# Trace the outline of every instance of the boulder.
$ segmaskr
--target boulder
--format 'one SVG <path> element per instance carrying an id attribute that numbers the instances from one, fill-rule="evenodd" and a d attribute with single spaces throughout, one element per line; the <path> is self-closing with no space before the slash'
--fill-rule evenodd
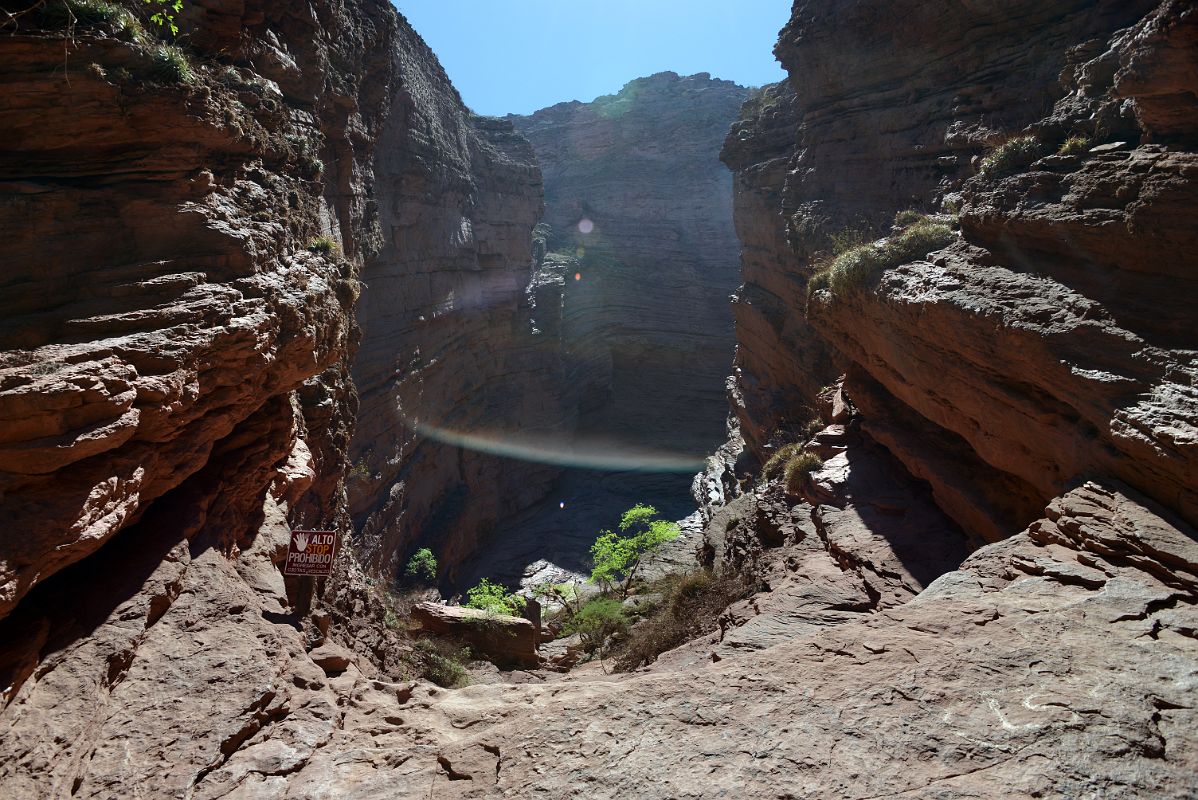
<path id="1" fill-rule="evenodd" d="M 331 642 L 327 642 L 308 653 L 311 660 L 327 674 L 337 674 L 345 670 L 353 660 L 353 654 L 345 648 Z"/>
<path id="2" fill-rule="evenodd" d="M 537 627 L 527 619 L 494 613 L 476 609 L 425 602 L 412 607 L 412 618 L 425 631 L 432 634 L 459 638 L 489 660 L 502 667 L 536 667 L 540 661 L 537 651 L 538 637 Z"/>

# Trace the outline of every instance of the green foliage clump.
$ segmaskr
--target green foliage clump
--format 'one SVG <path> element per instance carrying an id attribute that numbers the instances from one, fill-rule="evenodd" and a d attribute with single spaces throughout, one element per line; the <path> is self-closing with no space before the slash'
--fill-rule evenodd
<path id="1" fill-rule="evenodd" d="M 195 74 L 185 53 L 178 46 L 167 44 L 161 44 L 154 47 L 151 54 L 149 77 L 162 83 L 179 84 L 185 84 L 192 83 L 195 79 Z"/>
<path id="2" fill-rule="evenodd" d="M 808 285 L 809 295 L 826 287 L 839 295 L 861 286 L 873 273 L 922 258 L 930 252 L 945 247 L 957 236 L 948 224 L 920 215 L 899 233 L 881 242 L 873 242 L 857 245 L 818 266 Z"/>
<path id="3" fill-rule="evenodd" d="M 1012 138 L 999 145 L 982 159 L 980 170 L 981 174 L 990 178 L 1000 178 L 1012 175 L 1025 168 L 1045 154 L 1045 146 L 1034 136 L 1026 135 Z"/>
<path id="4" fill-rule="evenodd" d="M 609 640 L 627 632 L 629 625 L 629 619 L 621 602 L 613 598 L 597 597 L 584 604 L 567 622 L 564 629 L 567 634 L 578 633 L 587 652 L 597 653 L 602 657 L 604 647 Z"/>
<path id="5" fill-rule="evenodd" d="M 907 209 L 897 213 L 894 220 L 894 226 L 902 228 L 905 228 L 915 223 L 923 221 L 927 219 L 926 215 L 914 209 Z"/>
<path id="6" fill-rule="evenodd" d="M 78 29 L 105 28 L 118 38 L 143 44 L 149 42 L 149 37 L 138 18 L 126 8 L 106 0 L 51 0 L 35 6 L 35 15 L 39 25 L 49 29 L 64 28 L 71 32 Z"/>
<path id="7" fill-rule="evenodd" d="M 803 451 L 803 445 L 799 443 L 791 443 L 781 447 L 766 461 L 761 474 L 764 480 L 772 480 L 780 475 L 789 459 Z"/>
<path id="8" fill-rule="evenodd" d="M 931 252 L 945 247 L 956 238 L 956 234 L 950 225 L 925 217 L 908 226 L 899 234 L 887 240 L 883 247 L 885 269 L 922 258 Z"/>
<path id="9" fill-rule="evenodd" d="M 518 616 L 523 612 L 526 605 L 525 599 L 518 595 L 508 592 L 505 587 L 484 578 L 478 584 L 467 591 L 466 607 L 485 610 L 493 613 L 514 616 Z"/>
<path id="10" fill-rule="evenodd" d="M 421 639 L 415 644 L 414 653 L 421 676 L 444 688 L 459 688 L 469 684 L 469 678 L 463 665 L 470 657 L 469 649 L 449 642 L 431 639 Z"/>
<path id="11" fill-rule="evenodd" d="M 590 579 L 604 587 L 605 592 L 619 579 L 623 577 L 622 594 L 626 596 L 638 568 L 646 555 L 656 552 L 667 542 L 675 539 L 681 534 L 677 524 L 657 517 L 658 512 L 653 506 L 637 504 L 622 515 L 619 527 L 621 533 L 603 530 L 590 548 L 594 567 Z"/>
<path id="12" fill-rule="evenodd" d="M 429 548 L 419 548 L 407 563 L 404 573 L 406 577 L 431 583 L 436 580 L 438 567 L 437 560 Z"/>
<path id="13" fill-rule="evenodd" d="M 793 455 L 787 460 L 782 472 L 783 478 L 787 491 L 793 495 L 799 494 L 806 477 L 823 466 L 823 460 L 816 454 L 809 451 L 803 451 Z"/>
<path id="14" fill-rule="evenodd" d="M 312 239 L 306 248 L 311 252 L 326 256 L 334 255 L 340 252 L 340 248 L 336 241 L 329 237 L 325 236 L 319 236 Z"/>
<path id="15" fill-rule="evenodd" d="M 828 236 L 830 252 L 834 257 L 870 241 L 871 237 L 868 231 L 863 228 L 845 228 Z"/>
<path id="16" fill-rule="evenodd" d="M 161 28 L 169 29 L 172 35 L 178 36 L 179 29 L 175 21 L 177 13 L 181 12 L 183 8 L 183 0 L 144 0 L 145 4 L 151 7 L 150 21 Z"/>
<path id="17" fill-rule="evenodd" d="M 1058 153 L 1062 155 L 1079 155 L 1088 152 L 1091 146 L 1091 142 L 1088 137 L 1081 135 L 1074 135 L 1067 138 L 1059 147 Z"/>
<path id="18" fill-rule="evenodd" d="M 781 476 L 790 494 L 798 494 L 806 476 L 822 467 L 823 463 L 817 454 L 805 449 L 802 443 L 791 443 L 779 448 L 764 465 L 762 472 L 762 480 L 769 481 Z"/>
<path id="19" fill-rule="evenodd" d="M 634 627 L 616 654 L 616 670 L 627 671 L 650 664 L 662 653 L 675 648 L 690 640 L 717 630 L 719 615 L 731 604 L 750 595 L 754 587 L 749 580 L 730 572 L 716 574 L 704 568 L 689 573 L 667 576 L 650 588 L 662 592 L 663 600 L 646 618 Z"/>

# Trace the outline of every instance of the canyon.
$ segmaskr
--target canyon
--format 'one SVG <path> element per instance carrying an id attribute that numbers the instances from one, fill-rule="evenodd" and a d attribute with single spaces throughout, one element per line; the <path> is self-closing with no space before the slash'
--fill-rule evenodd
<path id="1" fill-rule="evenodd" d="M 1019 0 L 1005 4 L 797 2 L 774 50 L 789 79 L 751 92 L 706 75 L 642 77 L 614 95 L 503 120 L 471 114 L 425 42 L 388 3 L 201 0 L 180 11 L 184 50 L 157 45 L 125 7 L 67 24 L 47 6 L 0 33 L 0 218 L 11 235 L 0 343 L 0 793 L 7 797 L 994 797 L 1160 797 L 1198 794 L 1198 350 L 1193 299 L 1198 296 L 1198 10 L 1182 0 Z M 411 672 L 419 645 L 397 614 L 390 586 L 416 546 L 437 551 L 440 587 L 456 591 L 499 557 L 525 561 L 545 532 L 579 524 L 565 549 L 583 547 L 595 526 L 547 518 L 567 488 L 597 517 L 642 489 L 674 493 L 687 472 L 600 476 L 545 456 L 590 438 L 628 442 L 702 466 L 683 554 L 753 587 L 719 614 L 717 628 L 630 672 L 481 669 L 475 685 L 447 690 Z M 337 528 L 347 540 L 328 579 L 283 577 L 292 528 Z M 848 282 L 828 279 L 850 256 L 879 258 L 913 230 L 936 228 L 936 243 Z M 776 466 L 798 447 L 811 456 L 802 472 Z M 660 170 L 665 136 L 687 166 Z M 997 156 L 1019 145 L 1031 154 L 1000 169 Z M 505 459 L 513 448 L 540 451 L 543 461 Z M 622 197 L 635 172 L 648 188 Z"/>

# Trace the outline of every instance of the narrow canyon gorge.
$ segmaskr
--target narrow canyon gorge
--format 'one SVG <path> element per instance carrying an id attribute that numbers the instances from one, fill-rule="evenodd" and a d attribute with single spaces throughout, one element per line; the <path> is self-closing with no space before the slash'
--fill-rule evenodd
<path id="1" fill-rule="evenodd" d="M 795 1 L 774 49 L 786 80 L 751 89 L 706 73 L 644 75 L 608 95 L 495 119 L 471 112 L 427 43 L 386 0 L 189 0 L 180 6 L 101 0 L 0 1 L 0 220 L 10 237 L 0 301 L 0 798 L 566 798 L 1198 797 L 1198 8 L 1186 0 Z M 619 593 L 589 582 L 595 537 L 639 501 L 682 523 Z M 341 542 L 328 577 L 284 575 L 294 530 L 337 530 Z M 460 606 L 482 578 L 520 592 L 523 618 Z M 579 621 L 606 602 L 626 625 L 594 642 Z M 149 17 L 161 6 L 181 36 Z"/>

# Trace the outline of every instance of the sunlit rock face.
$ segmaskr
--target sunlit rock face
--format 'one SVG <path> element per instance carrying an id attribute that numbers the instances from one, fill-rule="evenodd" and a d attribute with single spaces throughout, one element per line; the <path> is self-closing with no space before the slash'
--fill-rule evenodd
<path id="1" fill-rule="evenodd" d="M 798 5 L 775 50 L 791 78 L 747 109 L 725 146 L 725 158 L 737 171 L 737 227 L 746 238 L 745 288 L 738 297 L 738 412 L 747 441 L 760 457 L 770 453 L 771 438 L 811 403 L 812 379 L 844 371 L 846 390 L 863 411 L 865 430 L 932 486 L 938 503 L 972 535 L 994 541 L 1022 528 L 1052 498 L 1090 475 L 1115 476 L 1194 521 L 1198 519 L 1198 403 L 1191 352 L 1196 345 L 1193 306 L 1182 299 L 1195 295 L 1194 168 L 1198 131 L 1194 123 L 1192 58 L 1180 55 L 1194 41 L 1194 11 L 1184 3 L 1026 3 L 984 9 L 911 3 L 910 18 L 863 3 Z M 910 208 L 959 215 L 960 238 L 951 248 L 879 274 L 854 291 L 808 293 L 807 282 L 833 234 L 853 227 L 885 235 L 896 212 Z M 1017 133 L 1039 138 L 1043 157 L 1007 176 L 977 175 L 981 158 Z M 1087 138 L 1079 153 L 1056 154 L 1070 135 Z"/>
<path id="2" fill-rule="evenodd" d="M 560 286 L 542 286 L 540 294 L 527 292 L 533 273 L 532 230 L 542 210 L 541 176 L 528 143 L 505 121 L 476 117 L 465 108 L 433 54 L 417 37 L 406 37 L 395 50 L 396 108 L 382 131 L 376 164 L 382 248 L 363 270 L 365 289 L 356 314 L 363 333 L 353 371 L 361 400 L 356 434 L 350 449 L 349 503 L 369 562 L 388 575 L 418 544 L 433 547 L 447 570 L 473 551 L 495 522 L 543 496 L 557 469 L 551 466 L 503 460 L 484 450 L 506 446 L 527 433 L 566 431 L 571 424 L 560 398 L 563 385 L 554 315 L 560 316 Z"/>
<path id="3" fill-rule="evenodd" d="M 627 442 L 654 445 L 701 458 L 723 439 L 726 413 L 725 382 L 732 359 L 732 332 L 728 298 L 738 284 L 737 255 L 739 248 L 732 225 L 730 172 L 717 160 L 720 145 L 749 90 L 703 73 L 686 77 L 667 72 L 629 82 L 620 92 L 588 103 L 565 102 L 524 117 L 508 117 L 533 145 L 545 179 L 546 221 L 552 228 L 548 248 L 579 259 L 573 274 L 566 274 L 562 340 L 580 405 L 580 429 L 605 434 Z"/>
<path id="4" fill-rule="evenodd" d="M 186 4 L 179 18 L 194 77 L 164 75 L 146 48 L 111 24 L 79 21 L 67 46 L 63 29 L 36 9 L 0 35 L 0 226 L 6 233 L 0 368 L 0 796 L 11 797 L 201 796 L 203 776 L 268 716 L 273 682 L 294 656 L 304 659 L 305 639 L 286 617 L 290 594 L 277 564 L 286 548 L 288 525 L 349 528 L 341 482 L 357 400 L 349 380 L 359 268 L 379 247 L 374 145 L 393 102 L 392 45 L 401 28 L 391 6 L 374 2 L 291 4 L 216 1 Z"/>

